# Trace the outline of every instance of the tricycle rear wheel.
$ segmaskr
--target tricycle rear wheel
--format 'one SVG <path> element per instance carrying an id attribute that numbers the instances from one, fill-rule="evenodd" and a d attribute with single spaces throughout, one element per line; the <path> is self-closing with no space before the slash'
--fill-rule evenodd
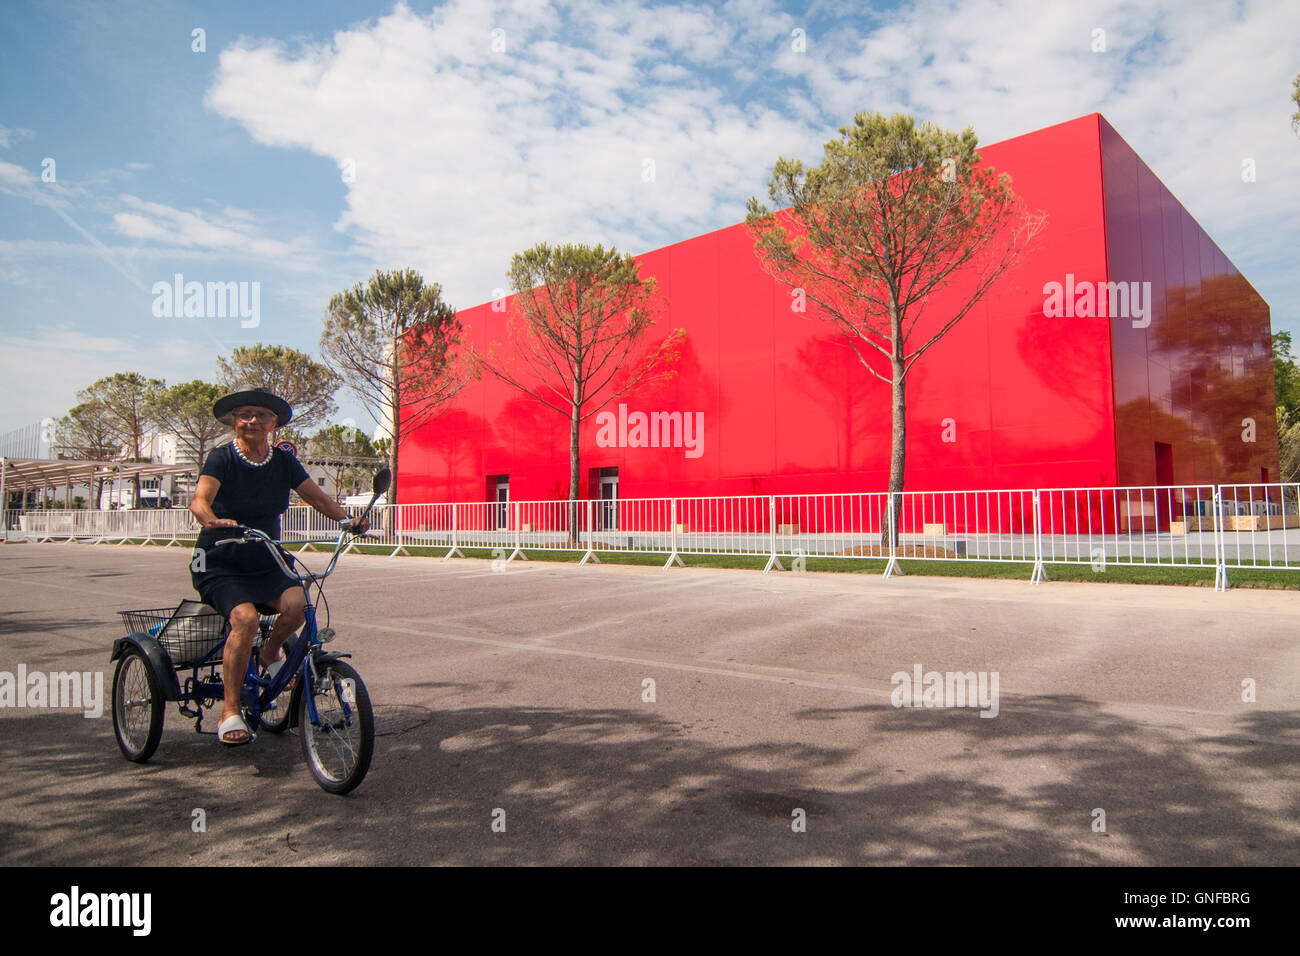
<path id="1" fill-rule="evenodd" d="M 119 661 L 113 678 L 112 707 L 114 730 L 119 747 L 126 759 L 133 762 L 145 762 L 154 753 L 160 741 L 164 719 L 164 703 L 159 692 L 157 678 L 149 662 L 138 647 L 131 646 L 126 649 Z"/>

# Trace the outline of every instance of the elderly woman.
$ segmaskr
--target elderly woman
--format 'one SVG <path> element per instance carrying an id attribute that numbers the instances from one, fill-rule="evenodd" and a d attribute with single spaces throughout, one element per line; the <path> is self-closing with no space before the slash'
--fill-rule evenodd
<path id="1" fill-rule="evenodd" d="M 324 516 L 341 522 L 349 519 L 345 510 L 314 483 L 294 456 L 272 445 L 273 430 L 290 422 L 293 410 L 282 398 L 257 388 L 226 395 L 213 406 L 214 416 L 234 429 L 234 440 L 215 449 L 205 462 L 189 509 L 202 527 L 196 546 L 204 559 L 191 565 L 193 585 L 204 601 L 230 620 L 230 631 L 223 658 L 225 700 L 217 738 L 225 745 L 247 744 L 253 738 L 240 713 L 240 691 L 259 620 L 259 612 L 280 614 L 258 661 L 272 676 L 281 665 L 280 646 L 304 624 L 304 596 L 299 582 L 285 575 L 261 543 L 252 542 L 213 547 L 223 538 L 219 530 L 242 524 L 260 530 L 275 540 L 280 537 L 280 516 L 288 507 L 290 489 Z M 367 523 L 361 523 L 353 530 L 364 531 Z"/>

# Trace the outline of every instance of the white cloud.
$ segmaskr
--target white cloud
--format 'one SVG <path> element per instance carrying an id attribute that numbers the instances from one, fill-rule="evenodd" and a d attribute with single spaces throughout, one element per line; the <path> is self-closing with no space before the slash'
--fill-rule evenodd
<path id="1" fill-rule="evenodd" d="M 1191 5 L 1173 0 L 1136 3 L 1129 0 L 1053 5 L 1031 0 L 933 0 L 888 14 L 888 20 L 872 32 L 839 31 L 810 45 L 807 57 L 784 53 L 778 67 L 807 80 L 815 103 L 846 120 L 858 109 L 903 110 L 952 128 L 972 125 L 986 144 L 1094 112 L 1101 112 L 1235 261 L 1296 232 L 1294 213 L 1300 194 L 1300 150 L 1288 122 L 1287 97 L 1298 66 L 1290 49 L 1276 38 L 1300 31 L 1300 6 L 1286 0 L 1258 0 L 1233 6 Z M 1259 181 L 1247 186 L 1240 177 L 1242 159 L 1256 159 Z M 1093 52 L 1094 29 L 1105 30 L 1105 52 Z"/>
<path id="2" fill-rule="evenodd" d="M 124 194 L 120 200 L 132 212 L 119 212 L 113 215 L 113 223 L 124 236 L 139 240 L 154 240 L 173 243 L 182 247 L 196 247 L 228 255 L 290 260 L 306 251 L 305 245 L 266 238 L 254 227 L 252 214 L 241 210 L 227 208 L 215 219 L 200 211 L 186 211 Z"/>
<path id="3" fill-rule="evenodd" d="M 802 21 L 764 0 L 734 0 L 722 6 L 576 2 L 555 10 L 532 3 L 454 0 L 423 17 L 400 5 L 390 14 L 336 33 L 331 42 L 290 50 L 275 42 L 244 41 L 222 52 L 208 105 L 244 125 L 257 140 L 355 163 L 356 180 L 346 185 L 346 209 L 336 223 L 378 266 L 413 266 L 444 287 L 457 306 L 484 301 L 501 285 L 510 255 L 539 241 L 610 241 L 636 253 L 741 220 L 746 197 L 761 193 L 778 154 L 819 161 L 822 143 L 861 109 L 904 110 L 953 128 L 973 125 L 987 143 L 1096 111 L 1102 111 L 1221 242 L 1252 242 L 1261 220 L 1280 230 L 1294 205 L 1296 176 L 1283 174 L 1290 133 L 1283 110 L 1272 127 L 1263 103 L 1266 86 L 1289 90 L 1287 53 L 1274 37 L 1293 34 L 1299 8 L 1277 1 L 1247 5 L 1235 16 L 1165 0 L 1154 5 L 1115 0 L 1081 6 L 1043 6 L 1035 0 L 935 0 L 866 16 L 815 4 Z M 1246 148 L 1279 175 L 1245 195 L 1234 180 Z M 737 81 L 767 83 L 750 103 L 734 99 Z M 795 26 L 807 30 L 807 51 L 795 52 L 790 35 Z M 1092 52 L 1096 28 L 1106 30 L 1107 52 Z M 493 30 L 506 46 L 493 52 Z"/>
<path id="4" fill-rule="evenodd" d="M 20 166 L 0 160 L 0 190 L 13 193 L 31 186 L 36 182 L 36 177 L 28 170 Z"/>
<path id="5" fill-rule="evenodd" d="M 21 140 L 33 137 L 33 132 L 29 130 L 21 128 L 11 128 L 0 125 L 0 148 L 7 148 L 12 144 Z"/>
<path id="6" fill-rule="evenodd" d="M 794 144 L 813 141 L 811 128 L 768 107 L 731 103 L 700 70 L 741 64 L 748 56 L 736 24 L 707 6 L 674 6 L 647 11 L 634 3 L 570 5 L 564 18 L 534 4 L 496 4 L 483 13 L 477 3 L 455 0 L 424 18 L 399 5 L 388 17 L 335 34 L 332 43 L 289 50 L 275 43 L 242 43 L 222 52 L 208 104 L 265 143 L 302 148 L 335 161 L 354 160 L 357 178 L 347 185 L 346 210 L 337 222 L 378 265 L 417 268 L 462 306 L 488 299 L 503 280 L 511 255 L 539 241 L 611 241 L 628 252 L 644 251 L 741 218 L 746 197 L 765 182 L 773 159 Z M 492 29 L 504 29 L 505 52 L 492 52 Z M 736 4 L 733 9 L 766 10 L 762 4 Z"/>

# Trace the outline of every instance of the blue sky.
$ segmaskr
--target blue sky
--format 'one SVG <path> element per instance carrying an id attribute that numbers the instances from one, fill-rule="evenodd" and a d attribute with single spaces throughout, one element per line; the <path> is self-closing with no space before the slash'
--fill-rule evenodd
<path id="1" fill-rule="evenodd" d="M 174 382 L 214 377 L 217 354 L 258 340 L 318 353 L 321 314 L 330 296 L 381 269 L 415 267 L 458 308 L 498 295 L 511 254 L 541 241 L 605 243 L 636 254 L 741 221 L 748 196 L 760 195 L 779 154 L 818 162 L 822 144 L 858 110 L 904 111 L 953 129 L 972 125 L 986 144 L 1099 110 L 1107 117 L 1270 303 L 1274 328 L 1300 333 L 1300 141 L 1290 127 L 1300 4 L 1167 2 L 1048 3 L 1043 0 L 983 0 L 908 4 L 732 2 L 673 4 L 459 0 L 439 4 L 176 2 L 40 3 L 5 0 L 0 15 L 0 433 L 68 410 L 78 390 L 101 376 L 129 369 Z M 259 283 L 258 326 L 234 316 L 156 315 L 154 283 L 186 281 Z M 340 391 L 340 415 L 369 424 L 357 400 Z M 1246 159 L 1254 161 L 1255 181 L 1242 181 Z"/>

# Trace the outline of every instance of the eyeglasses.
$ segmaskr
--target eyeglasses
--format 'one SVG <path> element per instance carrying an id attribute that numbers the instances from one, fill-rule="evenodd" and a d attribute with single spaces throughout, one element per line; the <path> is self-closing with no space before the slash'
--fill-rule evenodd
<path id="1" fill-rule="evenodd" d="M 272 413 L 262 411 L 258 412 L 250 411 L 237 411 L 232 414 L 236 421 L 251 421 L 263 424 L 275 422 L 278 418 Z"/>

